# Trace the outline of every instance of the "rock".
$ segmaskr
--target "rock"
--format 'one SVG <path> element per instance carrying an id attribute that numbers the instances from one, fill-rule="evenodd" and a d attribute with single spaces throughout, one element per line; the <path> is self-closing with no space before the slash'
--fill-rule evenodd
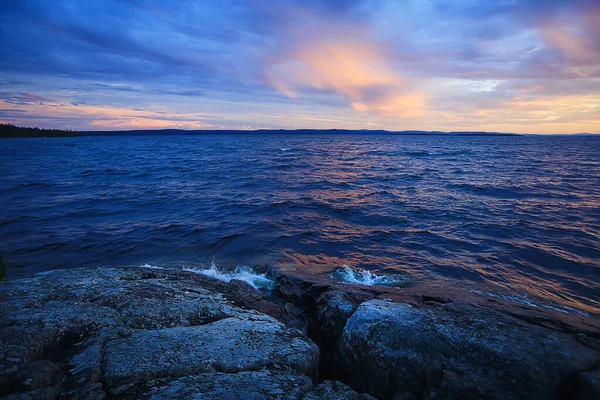
<path id="1" fill-rule="evenodd" d="M 232 291 L 226 296 L 237 305 L 242 307 L 254 309 L 261 312 L 276 318 L 281 318 L 281 309 L 273 303 L 265 300 L 261 292 L 246 282 L 241 280 L 233 279 L 228 283 Z"/>
<path id="2" fill-rule="evenodd" d="M 374 398 L 367 394 L 360 394 L 351 389 L 349 386 L 337 381 L 327 381 L 327 380 L 317 386 L 311 391 L 305 395 L 304 400 L 374 400 Z"/>
<path id="3" fill-rule="evenodd" d="M 297 305 L 306 310 L 314 310 L 318 297 L 323 293 L 331 289 L 330 285 L 319 281 L 318 279 L 309 280 L 289 275 L 286 275 L 272 271 L 276 277 L 276 281 L 272 297 L 280 297 L 284 303 L 292 303 Z"/>
<path id="4" fill-rule="evenodd" d="M 73 400 L 102 400 L 106 399 L 106 395 L 101 384 L 97 382 L 82 386 L 78 387 L 75 389 L 65 393 L 61 398 L 67 398 Z"/>
<path id="5" fill-rule="evenodd" d="M 11 394 L 2 398 L 2 400 L 54 400 L 59 399 L 61 394 L 60 390 L 56 387 L 50 387 L 26 392 L 24 392 Z"/>
<path id="6" fill-rule="evenodd" d="M 309 323 L 309 318 L 306 312 L 299 306 L 292 303 L 286 303 L 283 308 L 283 321 L 289 326 L 299 330 L 305 334 L 306 334 L 308 329 Z"/>
<path id="7" fill-rule="evenodd" d="M 334 350 L 339 347 L 338 341 L 340 341 L 344 327 L 347 321 L 358 306 L 367 296 L 363 293 L 350 292 L 336 289 L 324 293 L 317 299 L 316 306 L 311 322 L 309 330 L 309 335 L 321 349 L 321 363 L 320 367 L 321 377 L 325 379 L 348 381 L 348 377 L 343 369 L 339 368 L 339 363 Z"/>
<path id="8" fill-rule="evenodd" d="M 595 371 L 587 372 L 579 374 L 576 380 L 576 386 L 574 400 L 585 400 L 600 399 L 600 369 Z"/>
<path id="9" fill-rule="evenodd" d="M 119 394 L 119 398 L 126 399 L 146 399 L 151 400 L 200 398 L 204 400 L 241 399 L 255 400 L 270 399 L 302 399 L 303 395 L 312 388 L 312 381 L 306 375 L 278 374 L 267 371 L 249 371 L 236 373 L 208 373 L 191 376 L 187 376 L 173 380 L 161 380 L 153 381 Z"/>
<path id="10" fill-rule="evenodd" d="M 340 337 L 347 321 L 358 306 L 360 302 L 351 297 L 350 293 L 339 290 L 326 292 L 317 299 L 317 305 L 315 315 L 315 325 L 314 330 L 316 335 L 318 333 L 321 337 L 328 338 L 330 343 Z"/>
<path id="11" fill-rule="evenodd" d="M 62 374 L 61 368 L 56 364 L 47 360 L 38 360 L 40 361 L 35 361 L 29 364 L 18 373 L 17 380 L 20 383 L 19 388 L 23 391 L 30 391 L 56 385 L 60 383 L 60 378 Z"/>
<path id="12" fill-rule="evenodd" d="M 109 341 L 105 346 L 104 366 L 105 386 L 110 389 L 126 384 L 167 377 L 174 378 L 208 372 L 236 372 L 268 369 L 295 373 L 301 375 L 317 376 L 319 350 L 308 338 L 270 317 L 256 313 L 252 316 L 227 318 L 204 325 L 135 332 L 131 337 Z"/>
<path id="13" fill-rule="evenodd" d="M 157 399 L 181 398 L 352 399 L 370 399 L 365 392 L 383 399 L 407 400 L 428 399 L 521 399 L 598 398 L 600 355 L 600 330 L 595 319 L 576 316 L 558 318 L 546 311 L 498 302 L 464 300 L 457 291 L 447 293 L 436 288 L 350 288 L 321 281 L 279 276 L 270 301 L 244 281 L 224 282 L 191 272 L 142 268 L 110 268 L 91 270 L 59 270 L 31 278 L 0 283 L 0 399 L 74 399 L 101 400 L 106 398 Z M 305 329 L 320 347 L 300 331 L 283 322 Z M 329 379 L 315 387 L 318 377 Z"/>
<path id="14" fill-rule="evenodd" d="M 566 381 L 579 372 L 588 370 L 600 361 L 599 354 L 578 341 L 575 336 L 535 326 L 490 309 L 475 309 L 472 305 L 454 302 L 443 306 L 417 308 L 411 305 L 380 300 L 371 300 L 361 304 L 348 320 L 344 329 L 339 350 L 342 366 L 350 376 L 355 387 L 381 398 L 410 398 L 467 399 L 550 399 L 565 390 Z"/>
<path id="15" fill-rule="evenodd" d="M 7 395 L 11 398 L 43 398 L 104 399 L 107 394 L 124 393 L 149 379 L 164 385 L 182 378 L 208 373 L 222 372 L 226 375 L 260 370 L 266 374 L 277 373 L 282 388 L 317 377 L 319 350 L 310 339 L 257 309 L 276 312 L 274 304 L 264 299 L 260 293 L 242 282 L 227 283 L 191 272 L 141 268 L 107 268 L 91 270 L 57 270 L 28 279 L 0 283 L 0 396 Z M 284 382 L 287 376 L 292 377 L 289 383 Z M 300 398 L 307 390 L 298 391 Z M 226 377 L 220 380 L 226 385 Z M 217 392 L 226 388 L 215 388 Z"/>

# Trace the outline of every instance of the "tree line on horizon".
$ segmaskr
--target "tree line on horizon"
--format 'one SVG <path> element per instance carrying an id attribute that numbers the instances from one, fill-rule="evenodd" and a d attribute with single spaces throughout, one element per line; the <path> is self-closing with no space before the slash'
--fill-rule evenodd
<path id="1" fill-rule="evenodd" d="M 71 130 L 55 129 L 45 129 L 26 127 L 22 127 L 11 124 L 0 124 L 0 138 L 34 137 L 67 137 L 82 136 L 79 132 Z"/>

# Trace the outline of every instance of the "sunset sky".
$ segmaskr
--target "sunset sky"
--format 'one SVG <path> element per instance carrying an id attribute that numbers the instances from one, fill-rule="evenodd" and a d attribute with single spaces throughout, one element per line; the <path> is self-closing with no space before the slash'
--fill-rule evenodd
<path id="1" fill-rule="evenodd" d="M 600 0 L 398 0 L 394 1 L 300 0 L 287 1 L 275 0 L 105 0 L 101 1 L 73 0 L 22 0 L 0 2 L 0 122 L 20 125 L 83 130 L 106 130 L 164 128 L 209 129 L 310 128 L 457 130 L 478 130 L 531 133 L 600 132 Z"/>

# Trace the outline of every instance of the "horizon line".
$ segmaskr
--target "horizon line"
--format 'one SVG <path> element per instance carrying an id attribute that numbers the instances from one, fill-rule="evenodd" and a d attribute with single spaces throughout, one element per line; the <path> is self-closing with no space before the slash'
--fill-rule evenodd
<path id="1" fill-rule="evenodd" d="M 294 129 L 280 128 L 239 129 L 197 129 L 175 128 L 166 128 L 154 129 L 151 128 L 147 129 L 109 130 L 77 130 L 73 132 L 95 135 L 107 133 L 117 134 L 140 133 L 183 132 L 192 134 L 225 133 L 237 133 L 242 134 L 247 133 L 251 134 L 256 133 L 285 133 L 296 134 L 309 133 L 342 134 L 346 133 L 357 134 L 372 134 L 376 133 L 389 134 L 428 135 L 486 135 L 509 136 L 546 135 L 600 135 L 600 132 L 544 133 L 530 133 L 466 130 L 449 131 L 409 129 L 403 130 L 371 129 L 325 128 L 327 129 L 311 128 L 298 128 Z"/>

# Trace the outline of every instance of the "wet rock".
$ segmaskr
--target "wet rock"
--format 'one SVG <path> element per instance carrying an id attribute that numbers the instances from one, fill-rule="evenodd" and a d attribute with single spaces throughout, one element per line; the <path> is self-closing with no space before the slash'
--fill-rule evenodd
<path id="1" fill-rule="evenodd" d="M 351 389 L 350 387 L 338 381 L 324 381 L 324 382 L 315 387 L 314 389 L 305 395 L 304 400 L 374 400 L 374 398 L 367 394 L 360 394 Z"/>
<path id="2" fill-rule="evenodd" d="M 318 297 L 329 290 L 331 286 L 316 279 L 312 280 L 303 279 L 299 277 L 292 276 L 274 272 L 276 281 L 272 297 L 283 299 L 283 303 L 292 303 L 297 305 L 309 313 L 314 310 Z"/>
<path id="3" fill-rule="evenodd" d="M 246 282 L 241 280 L 233 279 L 228 283 L 231 288 L 231 294 L 226 297 L 232 300 L 236 305 L 256 310 L 276 318 L 281 318 L 282 315 L 281 310 L 278 306 L 271 302 L 266 300 L 261 292 Z"/>
<path id="4" fill-rule="evenodd" d="M 453 300 L 446 296 L 434 295 L 429 295 L 423 294 L 421 297 L 421 303 L 427 303 L 434 304 L 436 303 L 441 304 L 445 304 L 453 302 L 451 301 Z"/>
<path id="5" fill-rule="evenodd" d="M 355 388 L 368 392 L 380 398 L 410 398 L 471 399 L 487 398 L 494 399 L 551 399 L 563 391 L 566 381 L 579 372 L 589 370 L 600 360 L 598 353 L 578 341 L 574 336 L 528 324 L 504 314 L 455 302 L 443 307 L 421 307 L 381 300 L 371 300 L 361 304 L 345 324 L 339 349 L 341 363 L 350 376 Z"/>

